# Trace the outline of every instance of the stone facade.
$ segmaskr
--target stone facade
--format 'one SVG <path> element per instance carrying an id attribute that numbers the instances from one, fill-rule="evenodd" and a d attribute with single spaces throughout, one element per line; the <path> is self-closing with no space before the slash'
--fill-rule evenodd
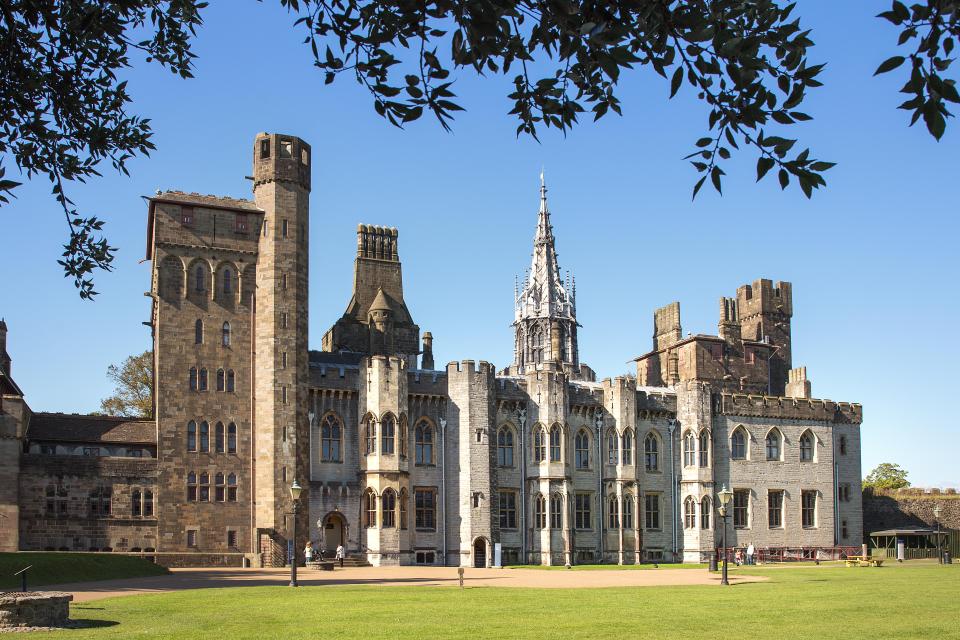
<path id="1" fill-rule="evenodd" d="M 793 313 L 791 283 L 759 280 L 720 300 L 718 335 L 682 336 L 679 302 L 655 310 L 653 351 L 636 358 L 637 375 L 599 380 L 579 356 L 575 280 L 561 277 L 544 183 L 541 188 L 531 268 L 515 292 L 515 361 L 498 372 L 490 362 L 461 361 L 435 368 L 432 333 L 422 334 L 404 300 L 398 230 L 365 224 L 358 227 L 353 293 L 341 318 L 323 335 L 319 352 L 308 350 L 308 240 L 311 149 L 293 135 L 259 134 L 254 141 L 253 201 L 168 191 L 149 198 L 147 258 L 153 263 L 151 294 L 156 381 L 155 437 L 139 460 L 128 460 L 127 448 L 138 446 L 130 432 L 109 448 L 105 430 L 97 437 L 112 457 L 71 464 L 68 433 L 44 442 L 6 371 L 0 452 L 17 463 L 2 472 L 18 479 L 19 496 L 0 494 L 0 506 L 20 520 L 20 540 L 6 533 L 1 542 L 14 548 L 148 548 L 169 564 L 283 563 L 309 539 L 331 554 L 339 545 L 375 564 L 490 565 L 500 544 L 503 563 L 631 563 L 677 559 L 700 562 L 719 546 L 724 522 L 717 517 L 717 494 L 726 486 L 736 495 L 729 509 L 728 544 L 761 548 L 858 546 L 863 535 L 860 495 L 860 405 L 813 399 L 805 368 L 793 368 L 790 328 Z M 51 522 L 46 503 L 49 479 L 58 478 L 79 501 Z M 82 518 L 80 496 L 89 496 L 110 484 L 113 505 L 108 517 Z M 129 517 L 131 492 L 151 489 L 155 517 Z M 294 535 L 290 484 L 303 486 Z"/>

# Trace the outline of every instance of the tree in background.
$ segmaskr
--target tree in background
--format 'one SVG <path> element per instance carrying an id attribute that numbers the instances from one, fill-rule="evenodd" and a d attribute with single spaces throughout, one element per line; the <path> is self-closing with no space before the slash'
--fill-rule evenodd
<path id="1" fill-rule="evenodd" d="M 881 463 L 868 474 L 863 482 L 863 488 L 882 489 L 890 490 L 904 488 L 910 486 L 910 482 L 907 480 L 908 472 L 895 463 Z"/>
<path id="2" fill-rule="evenodd" d="M 101 401 L 100 412 L 106 415 L 140 418 L 153 418 L 153 355 L 151 351 L 146 351 L 141 354 L 128 357 L 119 367 L 113 364 L 108 367 L 107 377 L 115 382 L 114 394 Z"/>
<path id="3" fill-rule="evenodd" d="M 824 66 L 807 59 L 812 40 L 793 13 L 796 4 L 767 0 L 635 0 L 631 2 L 564 0 L 278 0 L 293 15 L 327 84 L 346 74 L 371 93 L 374 111 L 399 128 L 429 112 L 448 130 L 458 105 L 450 71 L 468 70 L 482 76 L 503 75 L 512 79 L 512 115 L 518 121 L 516 133 L 536 137 L 543 126 L 568 131 L 586 113 L 596 120 L 611 112 L 622 113 L 616 89 L 624 72 L 645 66 L 663 78 L 670 99 L 685 86 L 703 104 L 707 125 L 686 157 L 700 176 L 693 188 L 694 198 L 707 179 L 721 193 L 724 163 L 737 151 L 750 150 L 756 158 L 757 181 L 775 169 L 782 189 L 795 182 L 806 196 L 826 184 L 822 174 L 834 165 L 817 159 L 794 139 L 776 133 L 812 117 L 800 110 L 809 89 L 822 86 L 817 78 Z M 20 183 L 5 178 L 3 160 L 11 158 L 26 177 L 47 176 L 70 233 L 60 263 L 85 300 L 95 297 L 93 272 L 111 269 L 115 251 L 103 234 L 103 220 L 78 213 L 66 191 L 66 183 L 97 176 L 104 161 L 125 174 L 128 159 L 154 149 L 149 120 L 127 112 L 131 99 L 118 75 L 133 65 L 130 56 L 163 66 L 184 79 L 193 76 L 191 43 L 207 3 L 196 0 L 2 0 L 0 12 L 0 205 Z M 960 0 L 924 0 L 908 8 L 897 0 L 881 17 L 903 28 L 898 46 L 913 46 L 910 81 L 901 90 L 913 97 L 901 106 L 923 117 L 931 134 L 940 139 L 949 115 L 944 101 L 959 102 L 954 80 L 945 77 L 960 22 Z M 878 74 L 898 68 L 907 58 L 896 56 L 879 65 Z"/>

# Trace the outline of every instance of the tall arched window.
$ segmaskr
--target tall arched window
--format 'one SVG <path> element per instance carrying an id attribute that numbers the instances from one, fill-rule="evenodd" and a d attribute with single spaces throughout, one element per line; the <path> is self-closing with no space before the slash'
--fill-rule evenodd
<path id="1" fill-rule="evenodd" d="M 536 426 L 534 430 L 534 456 L 535 462 L 539 463 L 545 461 L 547 458 L 547 443 L 546 445 L 547 435 L 545 429 L 541 426 Z"/>
<path id="2" fill-rule="evenodd" d="M 580 429 L 575 438 L 575 467 L 578 469 L 585 469 L 589 468 L 589 454 L 590 450 L 589 435 L 585 429 Z"/>
<path id="3" fill-rule="evenodd" d="M 377 439 L 376 434 L 376 423 L 375 419 L 372 415 L 368 415 L 365 419 L 364 423 L 365 439 L 365 451 L 366 455 L 370 455 L 376 453 L 376 443 Z"/>
<path id="4" fill-rule="evenodd" d="M 611 428 L 608 431 L 606 436 L 608 448 L 608 464 L 612 465 L 616 465 L 618 460 L 618 437 L 615 430 Z"/>
<path id="5" fill-rule="evenodd" d="M 696 439 L 694 435 L 691 431 L 687 431 L 684 435 L 683 443 L 684 465 L 687 466 L 696 466 Z"/>
<path id="6" fill-rule="evenodd" d="M 227 476 L 227 502 L 237 502 L 237 477 L 233 472 Z"/>
<path id="7" fill-rule="evenodd" d="M 198 387 L 199 391 L 208 391 L 208 373 L 206 368 L 202 368 L 199 370 L 198 381 Z"/>
<path id="8" fill-rule="evenodd" d="M 611 495 L 608 500 L 608 529 L 620 529 L 620 515 L 619 511 L 620 505 L 620 501 L 616 495 Z"/>
<path id="9" fill-rule="evenodd" d="M 237 428 L 235 423 L 229 423 L 227 430 L 227 453 L 232 454 L 237 454 Z"/>
<path id="10" fill-rule="evenodd" d="M 558 425 L 554 425 L 551 429 L 550 434 L 550 460 L 558 463 L 561 459 L 561 451 L 562 433 L 560 428 Z"/>
<path id="11" fill-rule="evenodd" d="M 221 471 L 215 474 L 214 484 L 215 490 L 215 501 L 220 502 L 224 502 L 226 498 L 225 483 L 225 476 Z"/>
<path id="12" fill-rule="evenodd" d="M 200 423 L 199 436 L 199 451 L 204 453 L 209 452 L 209 426 L 208 422 L 204 421 Z"/>
<path id="13" fill-rule="evenodd" d="M 225 429 L 222 422 L 217 422 L 215 426 L 215 453 L 225 453 Z"/>
<path id="14" fill-rule="evenodd" d="M 187 441 L 186 443 L 187 451 L 194 452 L 197 450 L 197 425 L 195 421 L 189 421 L 187 427 Z"/>
<path id="15" fill-rule="evenodd" d="M 222 369 L 218 369 L 216 376 L 216 388 L 218 392 L 223 392 L 225 389 L 225 371 Z"/>
<path id="16" fill-rule="evenodd" d="M 203 344 L 203 323 L 202 319 L 197 319 L 195 322 L 195 344 Z"/>
<path id="17" fill-rule="evenodd" d="M 229 322 L 224 322 L 222 326 L 222 346 L 229 347 L 231 343 L 231 328 Z"/>
<path id="18" fill-rule="evenodd" d="M 198 391 L 198 371 L 196 367 L 191 367 L 189 371 L 189 389 L 192 391 Z"/>
<path id="19" fill-rule="evenodd" d="M 558 493 L 556 493 L 551 496 L 550 508 L 551 528 L 556 529 L 561 529 L 563 526 L 563 497 Z"/>
<path id="20" fill-rule="evenodd" d="M 622 443 L 621 456 L 623 465 L 633 465 L 633 431 L 629 428 L 624 431 L 622 438 Z"/>
<path id="21" fill-rule="evenodd" d="M 235 392 L 235 374 L 233 369 L 226 371 L 226 391 L 230 393 Z"/>
<path id="22" fill-rule="evenodd" d="M 503 426 L 498 431 L 497 439 L 498 455 L 498 465 L 501 467 L 513 467 L 514 463 L 514 437 L 512 429 L 507 426 Z"/>
<path id="23" fill-rule="evenodd" d="M 541 327 L 534 327 L 532 338 L 533 350 L 533 360 L 535 364 L 539 364 L 543 362 L 544 355 L 543 342 L 543 332 Z"/>
<path id="24" fill-rule="evenodd" d="M 780 460 L 781 454 L 781 436 L 779 430 L 773 429 L 767 434 L 765 442 L 766 444 L 766 454 L 767 460 L 773 461 Z"/>
<path id="25" fill-rule="evenodd" d="M 187 476 L 187 501 L 193 502 L 197 501 L 198 495 L 197 478 L 196 473 L 191 471 Z"/>
<path id="26" fill-rule="evenodd" d="M 845 456 L 847 453 L 847 440 L 846 436 L 840 436 L 839 444 L 840 454 Z"/>
<path id="27" fill-rule="evenodd" d="M 142 492 L 138 489 L 134 489 L 131 495 L 131 515 L 138 517 L 143 515 L 143 507 Z"/>
<path id="28" fill-rule="evenodd" d="M 394 528 L 396 525 L 396 493 L 391 489 L 386 489 L 383 494 L 381 499 L 382 517 L 382 528 Z"/>
<path id="29" fill-rule="evenodd" d="M 699 466 L 704 468 L 709 466 L 710 435 L 708 430 L 705 429 L 700 432 L 698 441 Z"/>
<path id="30" fill-rule="evenodd" d="M 400 529 L 405 530 L 408 528 L 408 520 L 407 509 L 408 495 L 405 488 L 400 491 L 399 497 Z"/>
<path id="31" fill-rule="evenodd" d="M 700 508 L 700 518 L 701 528 L 706 530 L 710 528 L 711 500 L 709 496 L 705 496 L 701 499 Z"/>
<path id="32" fill-rule="evenodd" d="M 812 434 L 807 430 L 800 438 L 800 460 L 804 462 L 812 462 L 814 458 L 814 442 Z"/>
<path id="33" fill-rule="evenodd" d="M 199 481 L 199 500 L 203 502 L 208 502 L 210 499 L 209 474 L 205 472 L 200 474 Z"/>
<path id="34" fill-rule="evenodd" d="M 684 527 L 688 529 L 692 529 L 696 527 L 696 518 L 697 502 L 692 496 L 688 496 L 684 502 Z"/>
<path id="35" fill-rule="evenodd" d="M 652 432 L 647 434 L 644 440 L 645 469 L 648 471 L 659 471 L 659 444 L 658 437 Z"/>
<path id="36" fill-rule="evenodd" d="M 381 454 L 393 455 L 395 451 L 395 420 L 392 415 L 388 414 L 382 418 L 381 427 Z"/>
<path id="37" fill-rule="evenodd" d="M 333 414 L 327 414 L 323 419 L 321 426 L 321 461 L 326 462 L 342 462 L 342 426 L 338 417 Z"/>
<path id="38" fill-rule="evenodd" d="M 223 272 L 223 279 L 222 286 L 224 294 L 232 294 L 232 272 L 229 268 L 225 268 Z"/>
<path id="39" fill-rule="evenodd" d="M 737 427 L 733 433 L 731 440 L 731 459 L 740 460 L 746 459 L 747 449 L 747 438 L 745 430 L 741 427 Z"/>
<path id="40" fill-rule="evenodd" d="M 433 450 L 434 448 L 434 431 L 432 425 L 426 420 L 420 420 L 415 427 L 415 464 L 420 465 L 430 465 L 434 464 Z"/>
<path id="41" fill-rule="evenodd" d="M 538 529 L 542 529 L 546 528 L 546 502 L 544 496 L 538 493 L 534 499 L 534 527 Z"/>
<path id="42" fill-rule="evenodd" d="M 406 417 L 403 413 L 400 418 L 398 438 L 398 448 L 400 457 L 406 459 L 408 452 L 408 426 Z"/>
<path id="43" fill-rule="evenodd" d="M 622 502 L 622 525 L 624 529 L 634 529 L 634 511 L 633 507 L 634 501 L 632 494 L 627 493 L 623 495 Z"/>
<path id="44" fill-rule="evenodd" d="M 205 270 L 204 266 L 199 263 L 195 269 L 195 290 L 202 293 L 205 289 L 205 278 L 204 274 Z"/>
<path id="45" fill-rule="evenodd" d="M 377 501 L 376 494 L 369 488 L 364 495 L 363 503 L 364 511 L 364 526 L 370 528 L 377 526 Z"/>
<path id="46" fill-rule="evenodd" d="M 143 494 L 143 509 L 142 513 L 144 517 L 153 517 L 154 513 L 154 498 L 152 490 L 145 490 Z"/>

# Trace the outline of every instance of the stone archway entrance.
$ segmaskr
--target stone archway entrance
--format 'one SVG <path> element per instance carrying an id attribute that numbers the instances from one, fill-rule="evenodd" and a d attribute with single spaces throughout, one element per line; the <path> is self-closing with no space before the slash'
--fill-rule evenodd
<path id="1" fill-rule="evenodd" d="M 487 545 L 484 538 L 478 538 L 474 543 L 474 567 L 479 568 L 485 568 L 487 565 Z"/>
<path id="2" fill-rule="evenodd" d="M 328 557 L 332 557 L 339 545 L 347 546 L 347 525 L 343 515 L 338 512 L 332 512 L 323 519 L 322 541 L 321 543 L 324 554 Z"/>

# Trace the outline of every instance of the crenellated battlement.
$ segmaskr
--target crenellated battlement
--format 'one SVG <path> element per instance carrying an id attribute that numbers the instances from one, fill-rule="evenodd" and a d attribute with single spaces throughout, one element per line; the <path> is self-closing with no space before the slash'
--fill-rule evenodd
<path id="1" fill-rule="evenodd" d="M 359 224 L 357 231 L 357 257 L 362 258 L 399 262 L 398 249 L 398 229 L 364 224 Z"/>
<path id="2" fill-rule="evenodd" d="M 736 294 L 737 310 L 741 319 L 766 313 L 779 313 L 788 316 L 792 316 L 792 286 L 790 282 L 779 281 L 775 283 L 768 279 L 757 279 L 752 284 L 746 284 L 739 287 Z"/>
<path id="3" fill-rule="evenodd" d="M 750 416 L 773 418 L 829 421 L 827 422 L 860 424 L 862 420 L 862 406 L 857 403 L 835 402 L 831 400 L 804 398 L 797 398 L 731 393 L 721 393 L 719 413 L 727 415 Z"/>

